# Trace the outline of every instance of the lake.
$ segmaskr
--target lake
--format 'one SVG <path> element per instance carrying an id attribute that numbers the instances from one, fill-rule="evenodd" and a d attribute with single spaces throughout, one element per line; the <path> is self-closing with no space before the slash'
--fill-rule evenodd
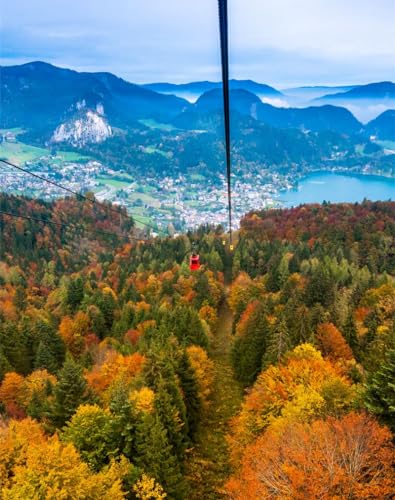
<path id="1" fill-rule="evenodd" d="M 279 199 L 283 202 L 285 206 L 295 206 L 305 203 L 322 203 L 323 201 L 338 202 L 360 202 L 365 198 L 373 201 L 390 199 L 395 201 L 395 179 L 391 179 L 378 176 L 355 174 L 342 174 L 327 172 L 316 172 L 308 175 L 299 181 L 298 188 L 281 192 Z"/>

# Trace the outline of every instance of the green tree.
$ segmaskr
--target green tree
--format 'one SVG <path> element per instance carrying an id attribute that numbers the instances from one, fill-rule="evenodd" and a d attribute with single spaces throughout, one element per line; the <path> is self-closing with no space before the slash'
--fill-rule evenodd
<path id="1" fill-rule="evenodd" d="M 99 471 L 101 468 L 109 463 L 111 459 L 117 456 L 119 452 L 119 440 L 115 430 L 114 420 L 109 411 L 104 410 L 96 405 L 81 405 L 67 423 L 61 436 L 64 441 L 72 442 L 79 452 L 82 459 L 90 465 L 94 470 Z"/>
<path id="2" fill-rule="evenodd" d="M 49 347 L 44 342 L 40 341 L 37 350 L 35 357 L 34 364 L 35 369 L 47 369 L 49 372 L 54 373 L 58 370 L 58 364 L 53 355 Z"/>
<path id="3" fill-rule="evenodd" d="M 289 332 L 284 318 L 280 317 L 273 326 L 270 333 L 267 343 L 266 351 L 263 357 L 262 364 L 263 368 L 265 368 L 270 364 L 277 364 L 281 358 L 292 346 Z"/>
<path id="4" fill-rule="evenodd" d="M 266 351 L 268 339 L 270 335 L 270 327 L 266 317 L 267 312 L 265 304 L 259 303 L 248 319 L 245 329 L 244 335 L 237 337 L 234 342 L 232 349 L 232 361 L 236 377 L 240 382 L 246 386 L 251 385 L 254 381 L 262 368 L 262 359 Z"/>
<path id="5" fill-rule="evenodd" d="M 82 277 L 79 276 L 75 278 L 71 278 L 69 282 L 67 287 L 66 298 L 66 303 L 70 308 L 72 312 L 75 312 L 82 301 L 84 296 L 84 285 Z"/>
<path id="6" fill-rule="evenodd" d="M 199 395 L 199 388 L 194 369 L 191 365 L 187 352 L 184 350 L 178 363 L 177 370 L 177 374 L 180 381 L 186 409 L 186 414 L 188 425 L 188 434 L 191 439 L 193 439 L 197 430 L 201 411 L 201 401 Z"/>
<path id="7" fill-rule="evenodd" d="M 149 475 L 157 480 L 163 487 L 169 496 L 169 498 L 179 499 L 183 499 L 185 494 L 185 485 L 183 480 L 179 463 L 176 457 L 172 452 L 172 448 L 169 442 L 166 431 L 158 415 L 152 415 L 145 412 L 137 426 L 136 439 L 136 449 L 135 464 Z"/>
<path id="8" fill-rule="evenodd" d="M 390 426 L 393 431 L 395 431 L 395 350 L 391 350 L 388 354 L 386 361 L 382 365 L 380 369 L 376 373 L 372 375 L 370 380 L 367 385 L 367 389 L 366 393 L 365 402 L 366 407 L 373 413 L 377 415 L 383 422 Z"/>
<path id="9" fill-rule="evenodd" d="M 87 389 L 87 383 L 82 373 L 82 368 L 75 362 L 71 356 L 67 356 L 63 366 L 59 373 L 58 382 L 55 387 L 54 392 L 55 397 L 51 414 L 51 421 L 56 427 L 61 428 L 72 416 L 80 405 L 88 401 L 89 397 Z"/>

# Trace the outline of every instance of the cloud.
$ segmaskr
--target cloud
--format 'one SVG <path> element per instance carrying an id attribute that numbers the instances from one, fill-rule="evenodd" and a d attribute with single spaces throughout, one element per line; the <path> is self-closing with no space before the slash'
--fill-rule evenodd
<path id="1" fill-rule="evenodd" d="M 140 82 L 166 80 L 176 82 L 219 78 L 219 43 L 216 0 L 78 0 L 13 0 L 4 8 L 0 59 L 3 65 L 38 59 L 77 69 L 93 71 L 110 70 L 130 80 Z M 395 37 L 393 26 L 395 15 L 395 1 L 346 0 L 229 0 L 231 73 L 235 78 L 251 78 L 273 84 L 350 83 L 395 79 Z"/>

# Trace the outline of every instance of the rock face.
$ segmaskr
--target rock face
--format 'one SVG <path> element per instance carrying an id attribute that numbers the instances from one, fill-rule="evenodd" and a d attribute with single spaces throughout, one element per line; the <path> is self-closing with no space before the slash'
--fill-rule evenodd
<path id="1" fill-rule="evenodd" d="M 52 137 L 52 141 L 56 143 L 66 142 L 74 146 L 83 146 L 87 144 L 100 143 L 104 141 L 112 135 L 112 129 L 104 117 L 93 111 L 87 110 L 76 119 L 60 124 L 56 129 Z M 103 109 L 101 107 L 100 112 L 103 113 Z"/>

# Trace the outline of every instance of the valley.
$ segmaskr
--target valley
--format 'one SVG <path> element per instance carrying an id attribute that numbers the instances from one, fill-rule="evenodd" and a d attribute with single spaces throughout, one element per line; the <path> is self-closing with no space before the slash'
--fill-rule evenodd
<path id="1" fill-rule="evenodd" d="M 155 84 L 143 86 L 135 85 L 108 73 L 80 73 L 38 62 L 14 67 L 2 67 L 2 106 L 0 121 L 0 157 L 78 192 L 93 192 L 98 199 L 124 206 L 141 221 L 155 225 L 158 230 L 181 232 L 204 223 L 218 225 L 226 223 L 226 195 L 221 94 L 218 82 L 193 82 L 185 85 Z M 283 206 L 282 193 L 296 188 L 299 181 L 312 173 L 321 171 L 395 177 L 395 149 L 394 110 L 388 109 L 366 124 L 361 123 L 348 109 L 337 104 L 344 94 L 355 103 L 361 98 L 379 101 L 384 108 L 393 105 L 395 84 L 387 82 L 355 87 L 280 90 L 249 80 L 231 80 L 232 188 L 235 222 L 252 209 Z M 65 194 L 59 188 L 2 165 L 0 172 L 0 182 L 5 192 L 36 196 L 51 200 Z M 275 107 L 266 102 L 299 97 L 297 107 Z M 192 103 L 181 97 L 184 92 L 196 92 L 196 101 Z M 50 90 L 57 97 L 55 104 L 45 93 Z"/>

